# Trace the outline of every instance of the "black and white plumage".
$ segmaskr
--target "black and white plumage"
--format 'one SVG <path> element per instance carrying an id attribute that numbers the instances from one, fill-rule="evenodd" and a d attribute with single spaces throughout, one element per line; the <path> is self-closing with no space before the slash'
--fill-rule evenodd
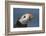
<path id="1" fill-rule="evenodd" d="M 30 13 L 29 13 L 22 15 L 22 16 L 18 21 L 17 19 L 16 27 L 27 27 L 27 23 L 32 19 L 32 14 Z"/>

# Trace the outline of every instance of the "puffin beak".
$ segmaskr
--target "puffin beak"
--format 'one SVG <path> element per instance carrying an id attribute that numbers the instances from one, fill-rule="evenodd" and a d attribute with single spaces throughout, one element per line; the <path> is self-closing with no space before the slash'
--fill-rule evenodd
<path id="1" fill-rule="evenodd" d="M 29 14 L 31 20 L 33 18 L 32 14 Z"/>
<path id="2" fill-rule="evenodd" d="M 29 19 L 30 21 L 33 17 L 32 14 L 29 14 Z"/>

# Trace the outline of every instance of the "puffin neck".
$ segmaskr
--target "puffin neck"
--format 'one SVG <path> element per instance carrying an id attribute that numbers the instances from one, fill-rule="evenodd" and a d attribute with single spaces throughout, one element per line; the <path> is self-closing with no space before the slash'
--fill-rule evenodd
<path id="1" fill-rule="evenodd" d="M 22 24 L 27 24 L 27 21 L 22 21 L 21 19 L 18 21 Z"/>

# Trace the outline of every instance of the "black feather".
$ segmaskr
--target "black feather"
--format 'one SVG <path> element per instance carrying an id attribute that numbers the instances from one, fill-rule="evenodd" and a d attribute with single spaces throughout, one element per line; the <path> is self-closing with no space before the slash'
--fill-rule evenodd
<path id="1" fill-rule="evenodd" d="M 27 27 L 27 24 L 21 24 L 17 19 L 16 27 Z"/>

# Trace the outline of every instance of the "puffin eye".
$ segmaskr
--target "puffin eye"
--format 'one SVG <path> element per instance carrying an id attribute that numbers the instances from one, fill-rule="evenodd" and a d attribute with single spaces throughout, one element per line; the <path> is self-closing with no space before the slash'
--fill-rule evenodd
<path id="1" fill-rule="evenodd" d="M 26 18 L 26 16 L 23 17 Z"/>

